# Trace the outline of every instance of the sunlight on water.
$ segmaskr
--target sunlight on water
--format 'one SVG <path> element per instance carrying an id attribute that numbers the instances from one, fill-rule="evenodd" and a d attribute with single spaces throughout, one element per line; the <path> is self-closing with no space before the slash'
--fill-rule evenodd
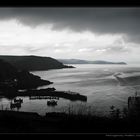
<path id="1" fill-rule="evenodd" d="M 36 71 L 31 73 L 38 75 L 43 79 L 45 79 L 54 82 L 54 83 L 48 86 L 38 87 L 40 88 L 55 87 L 57 91 L 58 90 L 68 91 L 69 90 L 75 92 L 79 92 L 79 93 L 87 96 L 87 103 L 83 103 L 87 105 L 85 106 L 91 106 L 93 109 L 95 111 L 102 114 L 106 114 L 109 110 L 111 105 L 113 105 L 120 109 L 124 107 L 127 107 L 127 98 L 130 96 L 134 95 L 136 89 L 138 92 L 140 89 L 140 78 L 138 78 L 136 82 L 135 78 L 133 82 L 131 79 L 131 85 L 129 85 L 129 78 L 127 79 L 128 84 L 124 83 L 126 85 L 121 85 L 119 79 L 117 79 L 114 75 L 118 73 L 121 73 L 120 77 L 123 78 L 123 76 L 140 76 L 140 66 L 118 65 L 93 65 L 89 64 L 85 65 L 83 64 L 81 65 L 73 65 L 77 68 L 69 69 L 63 69 L 44 71 Z M 69 106 L 73 106 L 74 110 L 78 109 L 78 105 L 83 104 L 80 101 L 74 102 L 64 99 L 60 98 L 58 101 L 58 105 L 54 107 L 51 107 L 47 106 L 47 100 L 29 100 L 29 98 L 27 97 L 23 97 L 24 101 L 20 109 L 20 111 L 28 111 L 37 112 L 42 115 L 43 115 L 47 112 L 56 111 L 62 111 L 67 110 Z M 8 108 L 8 103 L 9 103 L 6 99 L 2 98 L 0 101 L 1 105 L 2 105 Z"/>

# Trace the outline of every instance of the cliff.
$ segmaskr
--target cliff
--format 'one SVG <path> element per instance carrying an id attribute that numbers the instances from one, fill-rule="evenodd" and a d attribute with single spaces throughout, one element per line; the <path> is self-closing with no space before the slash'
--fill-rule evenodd
<path id="1" fill-rule="evenodd" d="M 34 71 L 41 70 L 59 69 L 64 68 L 74 68 L 71 66 L 62 65 L 64 64 L 60 62 L 55 59 L 54 59 L 50 57 L 31 56 L 10 56 L 2 55 L 1 54 L 0 59 L 4 59 L 2 60 L 6 61 L 12 65 L 16 68 L 20 70 Z"/>
<path id="2" fill-rule="evenodd" d="M 10 92 L 12 91 L 14 92 L 18 90 L 19 89 L 28 89 L 37 88 L 38 86 L 47 85 L 51 84 L 52 82 L 45 80 L 42 79 L 38 76 L 34 75 L 27 71 L 23 70 L 19 70 L 12 65 L 7 62 L 6 62 L 2 60 L 0 60 L 0 91 L 6 92 Z"/>

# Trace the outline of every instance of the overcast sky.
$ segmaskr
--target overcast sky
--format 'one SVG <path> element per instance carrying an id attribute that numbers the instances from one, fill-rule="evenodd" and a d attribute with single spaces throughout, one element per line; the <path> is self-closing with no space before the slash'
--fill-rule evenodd
<path id="1" fill-rule="evenodd" d="M 120 61 L 124 61 L 128 63 L 132 63 L 140 62 L 140 8 L 75 8 L 12 8 L 4 8 L 0 7 L 0 55 L 32 55 L 47 56 L 55 58 L 63 58 L 67 59 L 72 58 L 78 59 L 95 60 Z"/>

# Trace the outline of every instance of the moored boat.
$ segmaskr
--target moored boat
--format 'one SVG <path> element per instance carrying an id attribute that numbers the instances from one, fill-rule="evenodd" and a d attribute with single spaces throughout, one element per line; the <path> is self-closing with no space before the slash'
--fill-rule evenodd
<path id="1" fill-rule="evenodd" d="M 57 105 L 57 101 L 53 100 L 49 100 L 51 101 L 47 101 L 47 105 L 50 106 L 56 106 Z"/>

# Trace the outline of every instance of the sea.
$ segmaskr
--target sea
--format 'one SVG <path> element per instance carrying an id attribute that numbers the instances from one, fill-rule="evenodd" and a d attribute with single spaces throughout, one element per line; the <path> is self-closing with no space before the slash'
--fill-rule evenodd
<path id="1" fill-rule="evenodd" d="M 82 64 L 75 64 L 73 68 L 56 69 L 45 71 L 32 71 L 30 72 L 41 77 L 42 79 L 51 81 L 53 84 L 46 86 L 37 87 L 40 89 L 52 87 L 59 91 L 65 91 L 78 92 L 79 94 L 87 96 L 87 102 L 79 101 L 72 101 L 67 99 L 61 98 L 57 101 L 57 106 L 48 106 L 46 102 L 50 99 L 40 99 L 32 100 L 28 97 L 20 97 L 24 100 L 21 106 L 22 107 L 13 109 L 13 110 L 17 111 L 36 112 L 42 116 L 49 112 L 55 112 L 78 113 L 88 113 L 98 115 L 108 115 L 110 111 L 110 107 L 113 106 L 118 109 L 122 110 L 127 107 L 128 99 L 129 96 L 134 96 L 136 91 L 139 96 L 140 90 L 140 65 L 110 65 Z M 10 110 L 10 104 L 11 100 L 3 97 L 0 97 L 0 110 Z M 133 78 L 129 81 L 129 77 L 135 77 L 136 77 L 137 81 Z M 119 80 L 116 76 L 117 76 L 124 80 Z"/>

